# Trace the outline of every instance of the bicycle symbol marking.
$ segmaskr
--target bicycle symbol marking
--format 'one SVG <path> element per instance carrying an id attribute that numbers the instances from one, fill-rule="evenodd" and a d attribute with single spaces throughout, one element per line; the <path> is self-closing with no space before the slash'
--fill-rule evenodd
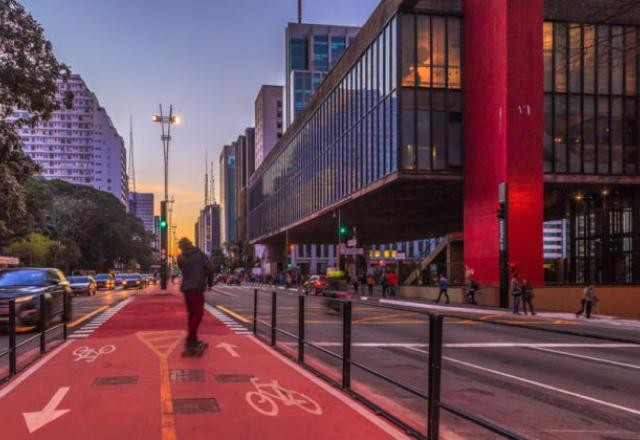
<path id="1" fill-rule="evenodd" d="M 257 378 L 252 378 L 251 382 L 255 389 L 246 393 L 245 397 L 250 406 L 260 413 L 267 416 L 276 416 L 279 412 L 279 408 L 276 402 L 278 400 L 282 402 L 285 406 L 296 406 L 305 411 L 313 415 L 322 415 L 322 410 L 320 405 L 304 394 L 284 388 L 275 380 L 268 382 L 259 383 Z"/>
<path id="2" fill-rule="evenodd" d="M 116 347 L 113 345 L 104 345 L 97 350 L 89 347 L 85 346 L 80 347 L 73 351 L 73 355 L 77 357 L 73 360 L 76 362 L 83 360 L 87 363 L 94 362 L 98 357 L 102 355 L 111 353 L 115 351 Z"/>

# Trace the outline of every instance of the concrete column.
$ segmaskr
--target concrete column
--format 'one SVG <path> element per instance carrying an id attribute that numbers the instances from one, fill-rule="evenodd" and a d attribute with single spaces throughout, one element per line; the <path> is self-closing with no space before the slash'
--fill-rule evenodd
<path id="1" fill-rule="evenodd" d="M 495 286 L 499 283 L 498 221 L 496 217 L 499 184 L 506 181 L 509 186 L 508 209 L 508 233 L 510 261 L 516 264 L 520 273 L 535 285 L 543 284 L 543 139 L 543 63 L 542 54 L 543 0 L 464 0 L 464 74 L 463 81 L 464 101 L 465 178 L 464 187 L 464 262 L 474 270 L 477 281 L 482 284 Z"/>

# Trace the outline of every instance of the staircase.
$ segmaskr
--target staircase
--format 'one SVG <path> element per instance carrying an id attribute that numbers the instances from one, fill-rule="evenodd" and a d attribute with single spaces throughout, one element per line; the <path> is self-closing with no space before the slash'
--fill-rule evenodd
<path id="1" fill-rule="evenodd" d="M 462 240 L 461 234 L 457 233 L 455 234 L 449 234 L 443 238 L 431 252 L 421 261 L 416 269 L 410 273 L 403 283 L 405 285 L 410 285 L 414 284 L 424 269 L 434 262 L 434 261 L 441 253 L 446 251 L 450 244 L 454 241 L 458 241 Z"/>

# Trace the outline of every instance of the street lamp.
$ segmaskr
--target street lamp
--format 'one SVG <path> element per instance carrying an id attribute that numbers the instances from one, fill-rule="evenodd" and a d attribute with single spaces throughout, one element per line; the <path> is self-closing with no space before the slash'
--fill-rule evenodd
<path id="1" fill-rule="evenodd" d="M 165 116 L 161 103 L 159 106 L 160 113 L 151 117 L 152 122 L 160 123 L 162 132 L 161 139 L 163 145 L 164 167 L 164 198 L 161 202 L 161 224 L 167 225 L 168 184 L 168 172 L 169 150 L 171 135 L 171 125 L 180 123 L 180 118 L 173 114 L 173 108 L 171 104 L 169 110 L 169 114 Z M 161 229 L 161 289 L 166 289 L 167 285 L 167 261 L 168 229 L 166 226 Z"/>

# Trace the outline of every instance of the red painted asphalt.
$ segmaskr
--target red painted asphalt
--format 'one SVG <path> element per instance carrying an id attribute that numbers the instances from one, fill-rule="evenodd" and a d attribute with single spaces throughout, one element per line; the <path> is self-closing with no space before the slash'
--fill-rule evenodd
<path id="1" fill-rule="evenodd" d="M 209 350 L 200 358 L 184 358 L 180 356 L 185 337 L 186 315 L 182 299 L 176 291 L 169 296 L 155 289 L 136 297 L 88 338 L 68 342 L 0 389 L 0 430 L 2 439 L 162 439 L 299 439 L 371 439 L 404 438 L 401 432 L 354 401 L 286 360 L 250 336 L 235 335 L 221 322 L 205 311 L 200 337 L 209 343 Z M 82 346 L 102 353 L 97 356 L 81 358 Z"/>

